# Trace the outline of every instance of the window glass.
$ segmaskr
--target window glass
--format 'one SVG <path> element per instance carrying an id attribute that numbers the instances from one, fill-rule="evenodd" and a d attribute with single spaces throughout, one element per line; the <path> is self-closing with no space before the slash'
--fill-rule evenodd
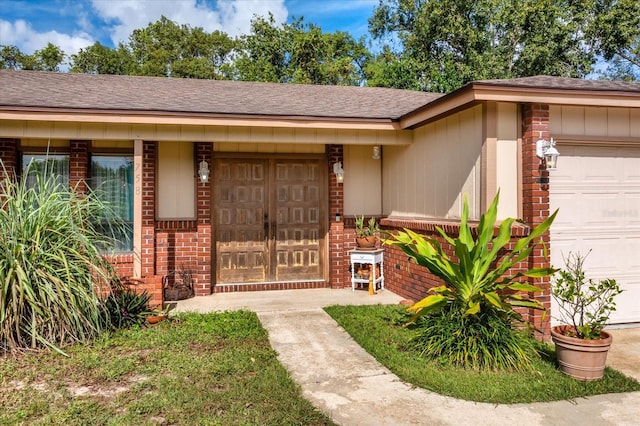
<path id="1" fill-rule="evenodd" d="M 67 186 L 69 182 L 69 154 L 41 154 L 23 153 L 22 158 L 22 169 L 25 173 L 30 163 L 33 162 L 29 171 L 27 178 L 27 184 L 32 187 L 35 185 L 37 175 L 43 177 L 51 175 L 56 176 L 56 181 Z"/>
<path id="2" fill-rule="evenodd" d="M 119 241 L 115 247 L 117 251 L 131 251 L 133 242 L 132 234 L 133 224 L 133 155 L 94 155 L 91 159 L 91 186 L 102 200 L 109 204 L 117 216 L 125 225 L 124 230 L 119 226 L 115 226 L 117 233 L 113 236 Z M 104 222 L 104 228 L 106 233 L 108 223 Z"/>

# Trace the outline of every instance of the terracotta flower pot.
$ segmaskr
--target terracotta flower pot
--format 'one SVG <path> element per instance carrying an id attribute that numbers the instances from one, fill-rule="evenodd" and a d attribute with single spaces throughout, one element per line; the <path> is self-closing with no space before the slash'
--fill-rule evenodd
<path id="1" fill-rule="evenodd" d="M 558 326 L 551 329 L 551 337 L 556 346 L 557 357 L 560 368 L 563 373 L 579 380 L 588 381 L 598 380 L 603 377 L 607 354 L 612 342 L 612 336 L 607 332 L 601 331 L 601 339 L 586 340 L 567 336 L 566 333 L 574 329 L 568 326 Z"/>
<path id="2" fill-rule="evenodd" d="M 364 237 L 356 237 L 356 243 L 358 248 L 371 249 L 375 248 L 377 240 L 378 239 L 374 236 L 368 236 Z"/>
<path id="3" fill-rule="evenodd" d="M 160 322 L 167 318 L 168 315 L 166 314 L 160 314 L 156 315 L 151 315 L 147 317 L 147 322 L 150 324 L 155 324 Z"/>

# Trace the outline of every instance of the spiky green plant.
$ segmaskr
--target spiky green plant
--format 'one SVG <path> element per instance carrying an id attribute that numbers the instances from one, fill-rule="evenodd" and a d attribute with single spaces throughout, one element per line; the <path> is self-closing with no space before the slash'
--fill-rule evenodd
<path id="1" fill-rule="evenodd" d="M 499 320 L 515 332 L 514 322 L 524 322 L 516 307 L 545 309 L 539 301 L 522 294 L 540 292 L 540 288 L 525 282 L 528 277 L 538 278 L 552 275 L 556 271 L 552 268 L 533 268 L 509 275 L 510 269 L 527 259 L 538 244 L 537 240 L 548 230 L 556 215 L 557 211 L 531 231 L 529 235 L 518 240 L 512 249 L 507 249 L 511 239 L 511 227 L 515 219 L 511 218 L 503 220 L 494 238 L 499 198 L 499 192 L 485 214 L 481 216 L 474 238 L 474 233 L 468 222 L 469 208 L 465 197 L 459 234 L 456 238 L 449 237 L 440 227 L 436 228 L 442 238 L 454 248 L 456 258 L 449 257 L 436 238 L 428 238 L 409 230 L 391 236 L 385 243 L 398 246 L 419 264 L 444 281 L 444 285 L 432 288 L 427 296 L 409 308 L 414 313 L 411 322 L 424 315 L 438 313 L 442 311 L 449 312 L 461 326 L 473 326 L 478 332 L 474 334 L 460 333 L 461 342 L 449 347 L 453 349 L 446 357 L 455 363 L 467 366 L 467 361 L 460 363 L 454 361 L 461 358 L 468 359 L 472 365 L 494 368 L 512 368 L 518 364 L 527 365 L 531 360 L 526 356 L 522 356 L 526 351 L 516 350 L 518 338 L 505 345 L 488 341 L 483 345 L 476 345 L 479 338 L 499 339 L 506 333 L 491 333 L 492 322 Z M 509 352 L 492 357 L 497 362 L 473 361 L 491 348 L 502 347 Z M 460 354 L 456 351 L 466 352 L 473 351 L 477 353 Z M 515 360 L 504 363 L 504 359 Z"/>
<path id="2" fill-rule="evenodd" d="M 99 231 L 98 224 L 106 217 L 113 217 L 109 208 L 92 193 L 80 194 L 57 182 L 52 174 L 36 175 L 35 184 L 28 183 L 31 164 L 19 180 L 12 179 L 5 169 L 0 204 L 0 350 L 12 352 L 47 347 L 62 352 L 60 348 L 66 344 L 91 339 L 109 326 L 97 286 L 101 283 L 110 283 L 114 275 L 113 269 L 103 256 L 100 250 L 112 245 L 112 240 Z"/>

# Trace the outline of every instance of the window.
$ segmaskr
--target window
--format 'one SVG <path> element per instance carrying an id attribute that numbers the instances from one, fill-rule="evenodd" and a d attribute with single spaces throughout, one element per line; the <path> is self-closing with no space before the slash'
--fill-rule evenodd
<path id="1" fill-rule="evenodd" d="M 35 184 L 37 175 L 43 177 L 51 175 L 56 176 L 56 181 L 67 186 L 69 182 L 69 154 L 46 154 L 22 153 L 22 171 L 26 172 L 30 163 L 33 162 L 30 169 L 27 178 L 27 184 L 32 188 Z"/>
<path id="2" fill-rule="evenodd" d="M 116 251 L 132 251 L 133 240 L 133 155 L 118 155 L 94 155 L 91 159 L 91 186 L 97 193 L 100 199 L 108 204 L 114 211 L 117 216 L 124 224 L 124 229 L 119 226 L 115 227 L 116 235 L 112 235 L 117 239 Z M 104 222 L 105 233 L 108 228 L 108 222 Z"/>

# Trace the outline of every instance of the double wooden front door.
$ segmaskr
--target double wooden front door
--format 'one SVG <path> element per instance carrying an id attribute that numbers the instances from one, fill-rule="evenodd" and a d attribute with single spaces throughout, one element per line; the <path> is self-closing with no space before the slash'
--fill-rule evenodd
<path id="1" fill-rule="evenodd" d="M 325 224 L 326 220 L 324 190 L 325 175 L 322 159 L 242 159 L 220 158 L 214 161 L 213 199 L 216 257 L 216 283 L 237 283 L 283 281 L 303 281 L 323 279 Z"/>

